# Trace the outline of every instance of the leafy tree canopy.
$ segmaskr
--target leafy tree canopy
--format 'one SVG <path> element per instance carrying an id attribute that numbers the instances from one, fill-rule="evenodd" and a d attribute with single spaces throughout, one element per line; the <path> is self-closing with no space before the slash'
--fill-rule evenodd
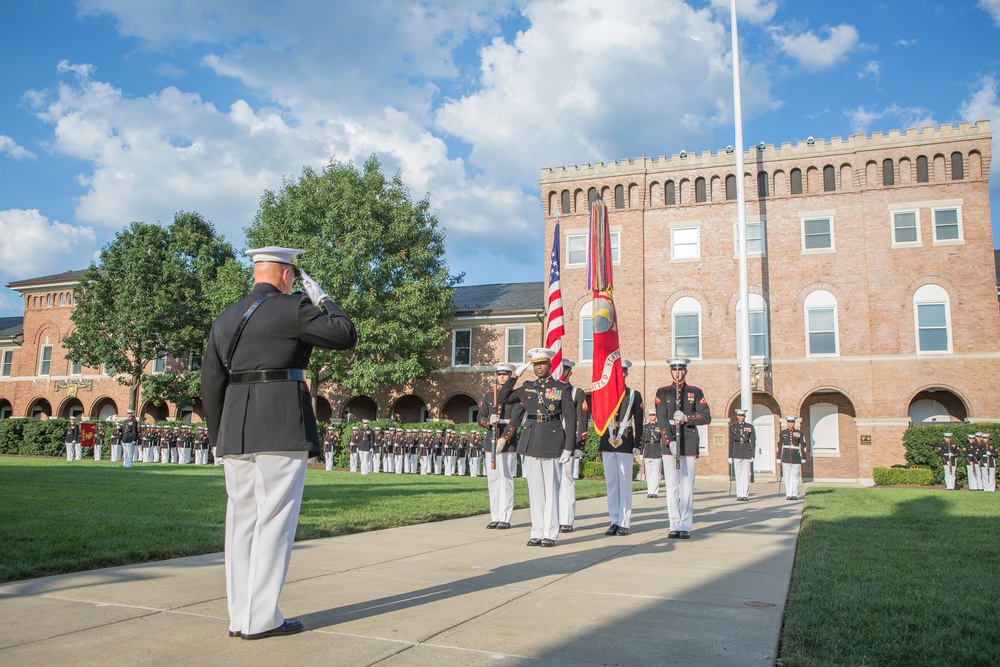
<path id="1" fill-rule="evenodd" d="M 463 276 L 451 276 L 444 260 L 444 235 L 426 197 L 415 202 L 398 175 L 388 180 L 373 154 L 360 170 L 352 164 L 333 161 L 320 172 L 306 167 L 298 180 L 285 180 L 280 192 L 266 191 L 252 225 L 245 230 L 249 247 L 276 245 L 306 249 L 299 264 L 353 320 L 359 333 L 357 347 L 345 352 L 314 350 L 310 370 L 322 381 L 327 379 L 359 392 L 369 392 L 382 385 L 403 383 L 426 376 L 438 363 L 433 356 L 447 336 L 444 326 L 454 314 L 450 299 Z"/>

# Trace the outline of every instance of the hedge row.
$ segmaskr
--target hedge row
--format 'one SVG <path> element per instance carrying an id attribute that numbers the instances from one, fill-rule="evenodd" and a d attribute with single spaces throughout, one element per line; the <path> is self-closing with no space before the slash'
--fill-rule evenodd
<path id="1" fill-rule="evenodd" d="M 913 427 L 904 432 L 903 443 L 906 451 L 905 458 L 910 465 L 927 468 L 932 471 L 934 484 L 942 484 L 944 479 L 943 468 L 938 448 L 944 441 L 943 433 L 950 431 L 953 435 L 952 439 L 961 452 L 970 433 L 982 432 L 989 433 L 991 442 L 1000 442 L 1000 423 L 973 423 L 951 422 L 939 424 Z M 966 482 L 965 457 L 960 454 L 957 469 L 957 484 L 962 485 Z"/>
<path id="2" fill-rule="evenodd" d="M 934 480 L 933 472 L 927 468 L 914 467 L 910 468 L 888 468 L 878 467 L 873 469 L 873 477 L 875 485 L 880 486 L 905 485 L 931 485 Z"/>
<path id="3" fill-rule="evenodd" d="M 30 418 L 9 418 L 0 421 L 0 454 L 14 454 L 44 456 L 56 456 L 62 448 L 68 421 L 64 419 L 58 419 L 38 420 Z"/>

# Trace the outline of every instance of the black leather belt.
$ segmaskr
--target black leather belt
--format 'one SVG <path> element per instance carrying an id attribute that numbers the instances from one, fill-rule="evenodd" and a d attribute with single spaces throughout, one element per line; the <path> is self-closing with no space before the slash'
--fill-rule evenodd
<path id="1" fill-rule="evenodd" d="M 257 383 L 283 381 L 305 381 L 305 371 L 301 369 L 283 369 L 279 370 L 240 371 L 231 373 L 230 384 Z"/>
<path id="2" fill-rule="evenodd" d="M 555 421 L 560 419 L 562 415 L 547 415 L 527 414 L 526 418 L 530 420 L 547 422 L 548 421 Z"/>

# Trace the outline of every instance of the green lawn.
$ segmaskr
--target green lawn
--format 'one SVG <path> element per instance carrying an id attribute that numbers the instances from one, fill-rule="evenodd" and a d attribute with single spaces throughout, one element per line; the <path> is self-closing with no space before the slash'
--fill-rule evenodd
<path id="1" fill-rule="evenodd" d="M 977 492 L 897 488 L 875 489 L 811 489 L 807 493 L 780 647 L 781 667 L 805 667 L 835 665 L 1000 665 L 1000 643 L 998 637 L 1000 581 L 1000 495 Z"/>
<path id="2" fill-rule="evenodd" d="M 102 462 L 2 456 L 0 462 L 0 582 L 219 551 L 223 548 L 226 497 L 222 466 L 139 464 L 128 470 L 106 461 Z M 486 478 L 378 474 L 367 476 L 309 468 L 296 540 L 316 538 L 489 513 Z M 582 480 L 577 483 L 577 497 L 583 499 L 606 494 L 603 480 Z M 524 478 L 516 480 L 515 508 L 527 507 L 527 488 Z"/>

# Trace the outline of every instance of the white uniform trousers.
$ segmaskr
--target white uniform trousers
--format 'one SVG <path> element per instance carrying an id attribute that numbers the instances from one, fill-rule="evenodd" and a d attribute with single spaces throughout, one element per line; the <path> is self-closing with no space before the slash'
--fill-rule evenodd
<path id="1" fill-rule="evenodd" d="M 977 463 L 974 466 L 974 470 L 976 477 L 978 488 L 979 491 L 985 490 L 985 476 L 983 468 L 981 464 Z"/>
<path id="2" fill-rule="evenodd" d="M 662 458 L 644 458 L 647 488 L 647 494 L 658 495 L 661 476 L 662 462 Z"/>
<path id="3" fill-rule="evenodd" d="M 669 522 L 669 530 L 691 532 L 693 523 L 693 492 L 697 458 L 693 456 L 679 456 L 680 466 L 678 470 L 673 455 L 667 454 L 662 457 L 667 499 L 667 503 Z"/>
<path id="4" fill-rule="evenodd" d="M 445 455 L 444 458 L 444 476 L 454 476 L 456 460 L 456 457 L 453 455 Z"/>
<path id="5" fill-rule="evenodd" d="M 394 454 L 383 454 L 383 468 L 384 472 L 389 473 L 394 473 Z"/>
<path id="6" fill-rule="evenodd" d="M 122 445 L 111 445 L 110 452 L 110 457 L 111 462 L 117 462 L 121 460 L 122 452 Z"/>
<path id="7" fill-rule="evenodd" d="M 170 447 L 170 458 L 169 462 L 174 464 L 179 463 L 179 449 L 176 447 Z"/>
<path id="8" fill-rule="evenodd" d="M 612 524 L 629 529 L 632 510 L 632 485 L 633 455 L 629 452 L 601 452 L 607 490 L 607 502 L 609 517 Z"/>
<path id="9" fill-rule="evenodd" d="M 404 471 L 404 459 L 406 458 L 404 454 L 398 453 L 394 455 L 394 470 L 395 474 L 402 474 Z"/>
<path id="10" fill-rule="evenodd" d="M 522 469 L 528 485 L 531 520 L 531 538 L 556 540 L 558 536 L 559 521 L 557 491 L 558 470 L 556 470 L 557 460 L 553 458 L 541 458 L 525 455 L 522 460 Z"/>
<path id="11" fill-rule="evenodd" d="M 465 476 L 466 473 L 467 459 L 466 457 L 459 457 L 457 460 L 457 472 L 458 476 Z"/>
<path id="12" fill-rule="evenodd" d="M 150 446 L 146 448 L 146 452 L 143 458 L 143 462 L 159 462 L 160 458 L 160 448 L 157 446 Z"/>
<path id="13" fill-rule="evenodd" d="M 179 449 L 179 463 L 184 464 L 191 464 L 191 455 L 192 449 L 188 447 L 184 447 Z"/>
<path id="14" fill-rule="evenodd" d="M 334 460 L 333 453 L 329 452 L 330 453 L 324 452 L 325 468 L 326 471 L 332 471 L 333 467 Z"/>
<path id="15" fill-rule="evenodd" d="M 481 460 L 479 456 L 471 456 L 470 459 L 470 477 L 477 477 L 480 475 L 481 465 Z"/>
<path id="16" fill-rule="evenodd" d="M 217 456 L 217 449 L 214 445 L 211 449 L 214 463 L 214 465 L 222 465 L 223 463 L 220 457 Z"/>
<path id="17" fill-rule="evenodd" d="M 408 455 L 409 465 L 409 469 L 406 471 L 411 474 L 416 474 L 418 471 L 418 454 L 414 453 Z"/>
<path id="18" fill-rule="evenodd" d="M 122 445 L 123 451 L 123 467 L 128 468 L 132 467 L 135 445 L 134 443 L 125 443 Z"/>
<path id="19" fill-rule="evenodd" d="M 160 463 L 170 463 L 171 461 L 170 452 L 170 448 L 166 447 L 160 447 Z"/>
<path id="20" fill-rule="evenodd" d="M 801 464 L 787 463 L 782 463 L 782 472 L 784 479 L 786 497 L 797 497 L 799 494 L 799 488 L 801 476 Z"/>
<path id="21" fill-rule="evenodd" d="M 514 500 L 514 490 L 513 471 L 515 463 L 515 454 L 500 454 L 496 462 L 496 468 L 492 469 L 493 452 L 485 452 L 485 464 L 490 502 L 491 522 L 496 521 L 509 523 L 512 515 Z"/>
<path id="22" fill-rule="evenodd" d="M 382 453 L 373 451 L 371 454 L 372 468 L 372 473 L 378 473 L 381 471 Z"/>
<path id="23" fill-rule="evenodd" d="M 93 448 L 93 452 L 94 460 L 97 461 L 101 460 L 102 446 L 103 445 L 97 444 Z"/>
<path id="24" fill-rule="evenodd" d="M 956 481 L 957 471 L 955 466 L 944 465 L 943 467 L 946 490 L 954 490 Z"/>
<path id="25" fill-rule="evenodd" d="M 350 472 L 357 472 L 358 470 L 359 455 L 357 451 L 353 451 L 349 453 L 349 466 Z"/>
<path id="26" fill-rule="evenodd" d="M 287 571 L 302 499 L 308 452 L 266 452 L 223 457 L 228 498 L 225 537 L 225 563 L 230 630 L 251 634 L 268 631 L 281 625 L 285 620 L 277 605 Z"/>
<path id="27" fill-rule="evenodd" d="M 559 525 L 573 526 L 575 521 L 576 500 L 575 493 L 575 480 L 573 476 L 573 461 L 563 464 L 556 459 L 558 499 L 558 518 Z"/>
<path id="28" fill-rule="evenodd" d="M 976 469 L 974 465 L 967 465 L 967 483 L 970 491 L 980 490 L 979 481 Z"/>
<path id="29" fill-rule="evenodd" d="M 206 465 L 208 462 L 208 457 L 209 449 L 199 449 L 195 451 L 195 465 Z"/>
<path id="30" fill-rule="evenodd" d="M 580 479 L 580 474 L 581 458 L 574 458 L 572 463 L 573 467 L 573 479 Z"/>
<path id="31" fill-rule="evenodd" d="M 360 474 L 366 475 L 372 472 L 372 452 L 370 451 L 359 451 L 360 467 Z"/>
<path id="32" fill-rule="evenodd" d="M 436 475 L 441 474 L 443 469 L 443 455 L 434 455 L 433 458 L 433 473 Z"/>
<path id="33" fill-rule="evenodd" d="M 75 452 L 74 443 L 65 443 L 65 447 L 66 457 L 67 462 L 71 462 L 74 460 L 74 456 Z"/>
<path id="34" fill-rule="evenodd" d="M 420 463 L 419 467 L 421 475 L 429 475 L 431 472 L 431 465 L 430 461 L 432 457 L 425 455 L 420 455 Z"/>
<path id="35" fill-rule="evenodd" d="M 996 492 L 996 467 L 992 468 L 984 466 L 982 469 L 982 476 L 983 490 L 987 492 Z"/>
<path id="36" fill-rule="evenodd" d="M 749 498 L 749 488 L 751 473 L 752 459 L 733 458 L 733 463 L 736 491 L 736 497 L 741 498 Z"/>

